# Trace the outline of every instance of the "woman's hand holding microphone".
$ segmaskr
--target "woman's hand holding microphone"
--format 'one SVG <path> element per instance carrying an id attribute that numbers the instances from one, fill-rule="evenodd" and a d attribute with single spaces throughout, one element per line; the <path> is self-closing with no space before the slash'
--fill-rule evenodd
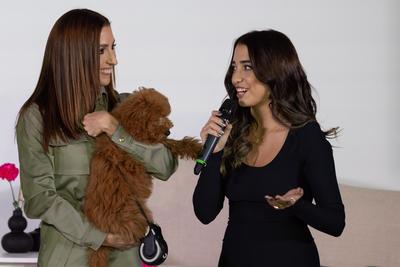
<path id="1" fill-rule="evenodd" d="M 202 129 L 200 133 L 200 136 L 202 140 L 203 145 L 205 144 L 208 134 L 215 136 L 219 138 L 218 142 L 214 149 L 213 153 L 216 153 L 220 151 L 224 148 L 231 130 L 232 129 L 232 125 L 227 121 L 225 121 L 219 117 L 222 113 L 218 111 L 212 111 L 212 113 L 209 119 Z"/>

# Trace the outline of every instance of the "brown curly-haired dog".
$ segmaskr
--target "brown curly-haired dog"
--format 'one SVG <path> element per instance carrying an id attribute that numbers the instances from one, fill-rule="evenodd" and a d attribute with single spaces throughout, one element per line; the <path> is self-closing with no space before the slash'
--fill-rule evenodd
<path id="1" fill-rule="evenodd" d="M 91 161 L 90 176 L 86 190 L 86 196 L 84 204 L 84 212 L 90 221 L 105 233 L 118 234 L 133 240 L 140 240 L 145 234 L 148 225 L 138 206 L 136 200 L 140 203 L 148 218 L 152 220 L 151 212 L 145 204 L 151 193 L 152 185 L 152 178 L 145 170 L 143 164 L 136 160 L 129 154 L 121 149 L 106 135 L 102 134 L 96 139 L 95 150 Z M 119 122 L 125 130 L 138 141 L 145 144 L 156 144 L 161 143 L 168 147 L 174 156 L 178 156 L 195 159 L 202 148 L 197 140 L 187 137 L 181 140 L 168 139 L 169 129 L 174 125 L 167 117 L 170 113 L 170 105 L 166 97 L 153 89 L 141 89 L 134 92 L 124 101 L 115 108 L 111 113 Z M 108 253 L 111 248 L 103 246 L 96 251 L 90 250 L 89 257 L 89 263 L 91 267 L 108 267 Z"/>

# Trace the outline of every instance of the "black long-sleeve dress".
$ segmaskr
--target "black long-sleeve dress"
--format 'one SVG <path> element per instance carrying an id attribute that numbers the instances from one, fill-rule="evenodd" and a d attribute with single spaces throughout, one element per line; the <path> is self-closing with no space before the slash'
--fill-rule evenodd
<path id="1" fill-rule="evenodd" d="M 300 266 L 309 267 L 320 266 L 318 252 L 307 225 L 333 236 L 339 236 L 344 229 L 345 221 L 344 207 L 341 198 L 336 177 L 331 145 L 326 139 L 317 122 L 312 122 L 301 128 L 290 130 L 286 139 L 280 151 L 270 163 L 262 167 L 254 167 L 243 164 L 223 178 L 219 171 L 223 152 L 212 154 L 198 181 L 193 197 L 194 210 L 198 219 L 205 224 L 211 223 L 222 209 L 225 196 L 229 199 L 229 219 L 223 242 L 219 263 L 219 267 L 253 267 L 266 266 L 279 267 Z M 276 210 L 267 203 L 264 196 L 284 195 L 288 190 L 302 186 L 304 190 L 304 196 L 292 206 L 282 210 Z"/>

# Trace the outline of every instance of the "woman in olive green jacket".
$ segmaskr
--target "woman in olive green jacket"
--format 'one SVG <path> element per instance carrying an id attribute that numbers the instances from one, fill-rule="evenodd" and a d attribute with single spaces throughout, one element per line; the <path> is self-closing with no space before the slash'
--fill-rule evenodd
<path id="1" fill-rule="evenodd" d="M 108 112 L 120 100 L 113 88 L 114 67 L 117 63 L 114 50 L 115 43 L 108 19 L 96 12 L 85 9 L 77 9 L 65 13 L 54 25 L 47 42 L 42 68 L 38 83 L 32 95 L 21 108 L 16 129 L 21 172 L 21 186 L 25 201 L 24 211 L 28 217 L 41 219 L 41 244 L 38 260 L 38 266 L 66 266 L 70 267 L 87 266 L 87 249 L 97 250 L 101 246 L 109 246 L 115 248 L 110 255 L 109 266 L 121 266 L 140 267 L 140 262 L 137 251 L 137 240 L 129 240 L 123 236 L 102 232 L 91 224 L 84 216 L 82 209 L 93 146 L 93 137 L 105 133 L 121 148 L 143 163 L 148 173 L 165 181 L 176 169 L 177 161 L 163 145 L 144 145 L 137 142 L 129 135 Z"/>

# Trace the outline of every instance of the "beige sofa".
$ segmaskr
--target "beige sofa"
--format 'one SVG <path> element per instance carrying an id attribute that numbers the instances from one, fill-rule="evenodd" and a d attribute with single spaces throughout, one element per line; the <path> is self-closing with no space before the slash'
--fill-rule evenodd
<path id="1" fill-rule="evenodd" d="M 341 237 L 336 238 L 317 231 L 313 232 L 319 251 L 322 265 L 336 267 L 378 266 L 385 267 L 400 267 L 400 192 L 357 188 L 351 186 L 341 185 L 341 191 L 346 210 L 346 227 Z M 179 169 L 168 182 L 155 181 L 154 190 L 150 202 L 155 218 L 162 227 L 164 236 L 169 244 L 169 258 L 163 266 L 168 267 L 216 267 L 221 247 L 222 238 L 227 221 L 227 204 L 215 221 L 208 225 L 202 225 L 195 217 L 192 205 L 192 194 L 198 178 L 193 173 L 193 161 L 180 161 Z"/>
<path id="2" fill-rule="evenodd" d="M 338 239 L 317 231 L 312 231 L 320 253 L 321 265 L 333 267 L 364 267 L 369 266 L 392 267 L 400 267 L 400 192 L 359 188 L 345 185 L 341 185 L 341 191 L 346 210 L 346 227 L 342 235 Z M 198 177 L 193 174 L 193 161 L 180 161 L 180 167 L 170 180 L 166 182 L 155 180 L 154 189 L 150 202 L 155 218 L 162 227 L 164 236 L 169 244 L 169 256 L 166 262 L 160 266 L 169 267 L 216 267 L 221 247 L 222 238 L 227 221 L 227 205 L 216 220 L 208 225 L 202 225 L 195 217 L 192 205 L 192 196 Z M 36 264 L 0 263 L 0 266 L 15 267 L 32 267 Z"/>

